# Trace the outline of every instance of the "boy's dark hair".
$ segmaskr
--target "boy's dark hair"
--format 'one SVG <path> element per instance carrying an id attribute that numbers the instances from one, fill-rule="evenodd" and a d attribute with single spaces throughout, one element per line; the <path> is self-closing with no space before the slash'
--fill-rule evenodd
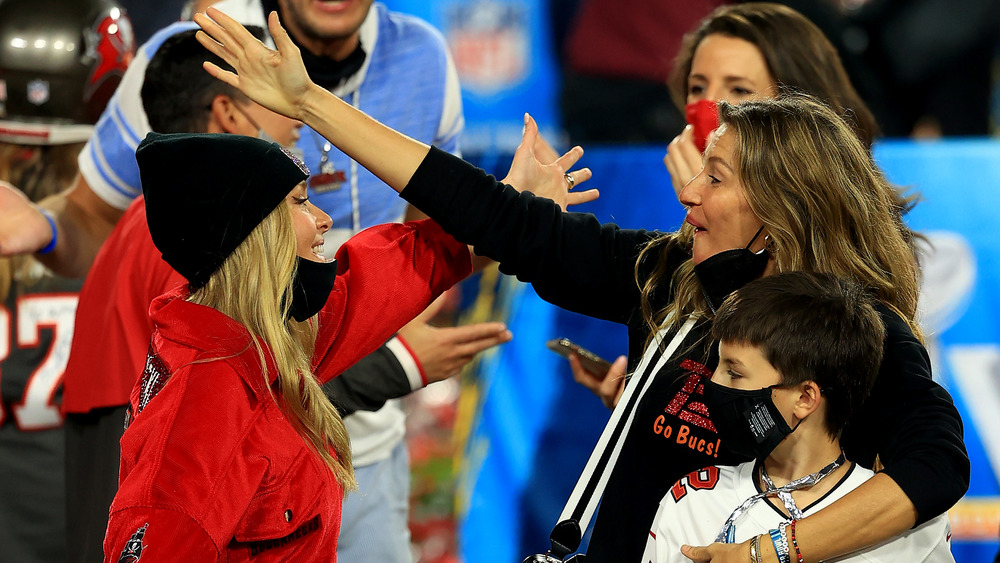
<path id="1" fill-rule="evenodd" d="M 196 30 L 187 30 L 167 38 L 153 56 L 147 67 L 141 92 L 141 99 L 152 130 L 161 133 L 183 133 L 206 132 L 211 103 L 217 95 L 225 95 L 238 102 L 246 103 L 248 99 L 235 88 L 211 76 L 202 67 L 203 61 L 210 61 L 225 70 L 233 71 L 232 67 L 202 46 L 195 37 Z M 260 40 L 264 37 L 263 28 L 251 26 L 247 29 Z"/>
<path id="2" fill-rule="evenodd" d="M 825 425 L 832 436 L 838 437 L 849 419 L 868 397 L 882 361 L 885 328 L 871 296 L 855 282 L 824 273 L 790 272 L 762 278 L 748 284 L 728 297 L 717 312 L 711 334 L 716 341 L 737 343 L 757 347 L 781 375 L 783 385 L 792 385 L 812 380 L 821 388 L 827 400 Z"/>

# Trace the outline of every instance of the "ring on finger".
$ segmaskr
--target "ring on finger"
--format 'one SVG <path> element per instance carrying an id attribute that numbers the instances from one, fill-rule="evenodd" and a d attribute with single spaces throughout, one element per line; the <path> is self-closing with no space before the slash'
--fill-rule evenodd
<path id="1" fill-rule="evenodd" d="M 568 190 L 572 190 L 574 188 L 575 184 L 575 180 L 573 177 L 570 173 L 566 173 L 565 172 L 564 177 L 568 184 Z"/>

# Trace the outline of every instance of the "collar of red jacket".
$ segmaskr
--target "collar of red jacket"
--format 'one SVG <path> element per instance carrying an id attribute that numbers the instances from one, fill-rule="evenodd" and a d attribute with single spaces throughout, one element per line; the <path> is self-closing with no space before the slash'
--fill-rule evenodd
<path id="1" fill-rule="evenodd" d="M 260 359 L 249 332 L 244 325 L 213 308 L 187 301 L 190 292 L 185 284 L 156 298 L 150 306 L 149 315 L 155 326 L 154 339 L 163 338 L 200 351 L 198 359 L 211 359 L 216 358 L 245 364 L 245 368 L 238 370 L 250 386 L 263 395 L 269 393 L 262 383 Z M 269 382 L 273 385 L 278 374 L 269 349 L 265 347 Z"/>

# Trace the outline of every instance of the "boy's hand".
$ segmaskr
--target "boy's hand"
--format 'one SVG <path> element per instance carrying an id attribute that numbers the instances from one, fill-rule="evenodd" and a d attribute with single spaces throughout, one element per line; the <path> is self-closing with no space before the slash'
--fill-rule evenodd
<path id="1" fill-rule="evenodd" d="M 697 547 L 686 545 L 681 546 L 681 553 L 690 560 L 701 563 L 745 563 L 749 560 L 750 548 L 750 540 L 736 544 L 721 543 L 717 542 L 703 547 Z M 778 559 L 769 537 L 765 534 L 766 541 L 760 541 L 760 550 L 761 560 L 766 563 L 777 563 Z"/>

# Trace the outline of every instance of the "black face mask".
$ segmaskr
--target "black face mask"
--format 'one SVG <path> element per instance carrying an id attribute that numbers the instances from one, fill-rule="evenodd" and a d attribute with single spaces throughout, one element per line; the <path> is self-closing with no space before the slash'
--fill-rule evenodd
<path id="1" fill-rule="evenodd" d="M 334 286 L 337 270 L 337 263 L 335 259 L 328 262 L 315 262 L 299 257 L 297 270 L 292 289 L 292 300 L 289 310 L 289 315 L 297 321 L 302 322 L 317 314 L 324 306 Z"/>
<path id="2" fill-rule="evenodd" d="M 766 268 L 769 260 L 769 254 L 765 248 L 755 254 L 749 248 L 764 229 L 762 225 L 745 248 L 723 251 L 708 258 L 694 266 L 694 273 L 698 278 L 711 311 L 715 312 L 729 294 L 761 276 Z"/>
<path id="3" fill-rule="evenodd" d="M 771 393 L 774 386 L 756 390 L 737 390 L 714 383 L 709 380 L 704 383 L 704 399 L 720 437 L 724 448 L 744 458 L 765 459 L 794 429 L 790 428 L 772 400 Z"/>

